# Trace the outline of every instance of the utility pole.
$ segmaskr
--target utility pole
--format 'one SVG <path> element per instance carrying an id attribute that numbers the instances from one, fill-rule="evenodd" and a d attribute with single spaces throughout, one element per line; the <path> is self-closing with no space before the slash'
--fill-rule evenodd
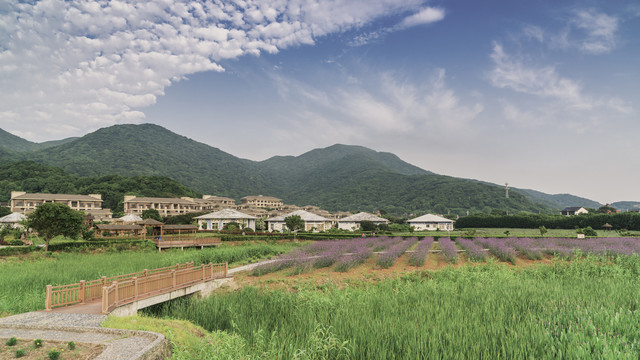
<path id="1" fill-rule="evenodd" d="M 509 185 L 507 181 L 505 184 L 505 196 L 507 200 L 509 197 Z"/>

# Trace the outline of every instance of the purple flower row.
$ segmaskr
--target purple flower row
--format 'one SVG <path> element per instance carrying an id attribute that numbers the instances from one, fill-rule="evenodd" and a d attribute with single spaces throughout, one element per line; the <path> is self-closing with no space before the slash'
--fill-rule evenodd
<path id="1" fill-rule="evenodd" d="M 512 246 L 508 245 L 506 241 L 493 238 L 487 238 L 485 239 L 477 239 L 478 243 L 488 248 L 490 252 L 501 260 L 510 262 L 513 264 L 515 264 L 517 254 L 515 250 Z"/>
<path id="2" fill-rule="evenodd" d="M 409 264 L 413 266 L 420 266 L 424 265 L 427 256 L 432 246 L 434 241 L 434 237 L 425 237 L 419 242 L 414 251 L 409 257 Z"/>
<path id="3" fill-rule="evenodd" d="M 385 253 L 379 255 L 377 260 L 377 264 L 383 268 L 388 268 L 392 266 L 398 258 L 405 253 L 407 249 L 408 249 L 416 243 L 418 239 L 416 237 L 412 237 L 404 240 L 395 244 L 388 249 Z"/>
<path id="4" fill-rule="evenodd" d="M 465 250 L 468 257 L 471 261 L 478 262 L 485 262 L 488 255 L 486 250 L 477 243 L 471 240 L 464 238 L 457 238 L 456 242 L 461 248 Z"/>
<path id="5" fill-rule="evenodd" d="M 457 247 L 451 239 L 447 237 L 442 237 L 438 239 L 439 247 L 444 258 L 449 262 L 453 263 L 457 262 L 458 258 L 458 254 Z"/>

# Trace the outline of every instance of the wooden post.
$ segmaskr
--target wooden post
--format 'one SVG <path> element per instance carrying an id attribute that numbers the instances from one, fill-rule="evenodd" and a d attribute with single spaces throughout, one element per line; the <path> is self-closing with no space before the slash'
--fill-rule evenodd
<path id="1" fill-rule="evenodd" d="M 108 305 L 107 307 L 108 299 L 108 292 L 107 287 L 102 286 L 102 312 L 103 314 L 107 314 L 108 310 Z"/>
<path id="2" fill-rule="evenodd" d="M 106 286 L 106 276 L 102 276 L 102 282 L 103 286 Z"/>
<path id="3" fill-rule="evenodd" d="M 85 304 L 86 296 L 86 289 L 85 280 L 81 280 L 80 283 L 80 292 L 79 297 L 80 295 L 81 304 Z"/>
<path id="4" fill-rule="evenodd" d="M 117 304 L 119 299 L 118 282 L 119 281 L 115 281 L 114 280 L 113 285 L 115 285 L 115 293 L 114 304 Z"/>
<path id="5" fill-rule="evenodd" d="M 144 277 L 147 277 L 148 275 L 148 269 L 144 269 L 143 274 Z"/>
<path id="6" fill-rule="evenodd" d="M 138 296 L 138 278 L 136 277 L 133 278 L 134 286 L 134 300 L 137 300 Z"/>
<path id="7" fill-rule="evenodd" d="M 206 280 L 206 265 L 202 264 L 201 267 L 202 265 L 202 279 L 203 281 Z"/>
<path id="8" fill-rule="evenodd" d="M 52 285 L 47 285 L 46 288 L 46 311 L 51 311 L 52 309 Z"/>
<path id="9" fill-rule="evenodd" d="M 173 278 L 172 284 L 175 289 L 176 286 L 176 271 L 174 270 L 172 270 L 172 280 Z"/>
<path id="10" fill-rule="evenodd" d="M 224 269 L 224 277 L 226 278 L 228 275 L 228 262 L 225 262 Z"/>

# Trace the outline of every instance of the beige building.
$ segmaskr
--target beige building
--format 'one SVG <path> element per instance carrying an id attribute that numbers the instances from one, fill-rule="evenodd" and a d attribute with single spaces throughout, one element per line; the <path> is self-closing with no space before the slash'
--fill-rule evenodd
<path id="1" fill-rule="evenodd" d="M 286 226 L 285 219 L 290 216 L 297 215 L 301 217 L 304 223 L 304 231 L 311 231 L 316 232 L 329 230 L 332 226 L 332 221 L 326 218 L 303 210 L 299 210 L 283 215 L 271 218 L 265 220 L 269 231 L 281 231 L 286 230 Z"/>
<path id="2" fill-rule="evenodd" d="M 123 204 L 125 213 L 128 213 L 141 215 L 143 211 L 150 209 L 154 209 L 158 211 L 161 216 L 172 216 L 196 212 L 204 212 L 226 207 L 231 207 L 235 206 L 234 200 L 230 198 L 204 195 L 202 199 L 197 199 L 188 197 L 174 198 L 140 197 L 125 195 Z"/>
<path id="3" fill-rule="evenodd" d="M 360 229 L 360 223 L 363 221 L 369 221 L 376 225 L 384 224 L 388 224 L 389 220 L 379 217 L 369 213 L 361 212 L 354 215 L 349 216 L 338 220 L 338 228 L 344 230 L 348 230 L 352 231 L 355 230 Z"/>
<path id="4" fill-rule="evenodd" d="M 277 209 L 282 208 L 283 204 L 282 200 L 274 197 L 268 196 L 259 195 L 257 196 L 246 196 L 241 199 L 241 207 L 250 206 L 261 208 L 266 208 Z"/>
<path id="5" fill-rule="evenodd" d="M 101 194 L 78 195 L 70 194 L 29 193 L 18 191 L 12 191 L 11 196 L 10 207 L 12 212 L 18 212 L 27 215 L 35 211 L 36 207 L 45 203 L 62 203 L 74 210 L 82 211 L 93 216 L 98 221 L 111 218 L 111 213 L 109 209 L 102 209 L 103 200 Z"/>
<path id="6" fill-rule="evenodd" d="M 453 230 L 453 222 L 455 221 L 443 217 L 431 214 L 427 214 L 407 221 L 407 223 L 414 228 L 415 231 L 430 230 L 441 230 L 448 231 Z"/>
<path id="7" fill-rule="evenodd" d="M 196 217 L 200 229 L 211 230 L 222 230 L 226 224 L 233 222 L 239 223 L 241 229 L 248 227 L 255 231 L 257 217 L 231 209 L 226 209 Z"/>

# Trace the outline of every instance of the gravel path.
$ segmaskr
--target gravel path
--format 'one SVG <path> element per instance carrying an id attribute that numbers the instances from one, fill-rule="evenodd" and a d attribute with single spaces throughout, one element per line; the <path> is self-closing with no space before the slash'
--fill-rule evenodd
<path id="1" fill-rule="evenodd" d="M 31 312 L 3 318 L 0 318 L 0 338 L 9 338 L 14 336 L 24 339 L 39 339 L 47 340 L 96 344 L 101 344 L 106 346 L 105 350 L 95 359 L 102 360 L 164 359 L 170 355 L 170 346 L 163 335 L 151 332 L 101 328 L 99 323 L 106 319 L 106 315 L 57 313 L 49 312 Z"/>

